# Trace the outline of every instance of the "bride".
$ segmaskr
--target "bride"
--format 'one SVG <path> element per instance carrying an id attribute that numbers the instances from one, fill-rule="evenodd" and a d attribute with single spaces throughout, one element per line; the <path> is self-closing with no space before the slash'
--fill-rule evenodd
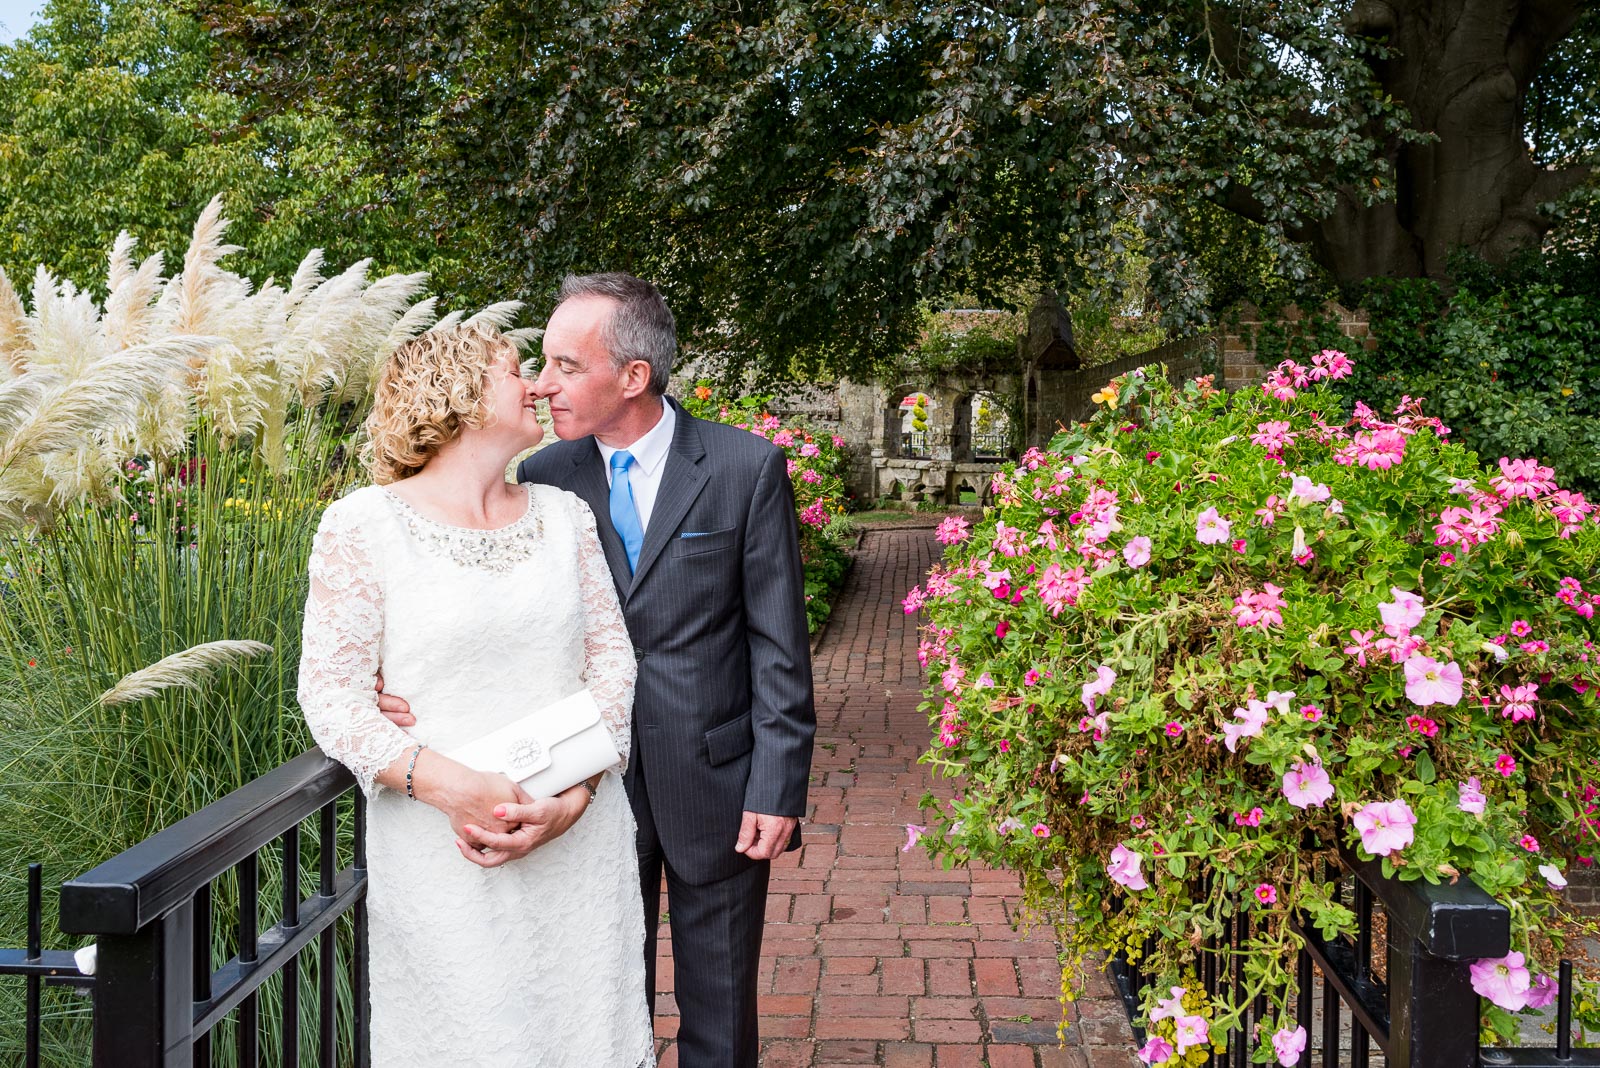
<path id="1" fill-rule="evenodd" d="M 634 1068 L 654 1062 L 646 1003 L 634 823 L 620 780 L 621 764 L 552 798 L 534 802 L 505 776 L 473 770 L 441 755 L 586 686 L 595 695 L 624 765 L 629 751 L 635 661 L 590 510 L 576 496 L 549 486 L 505 483 L 508 462 L 541 440 L 531 383 L 521 377 L 515 346 L 491 327 L 478 325 L 425 334 L 399 347 L 383 369 L 368 426 L 368 463 L 375 485 L 356 490 L 326 509 L 313 548 L 298 689 L 304 715 L 321 749 L 350 768 L 367 796 L 372 1063 L 378 1068 L 458 1065 Z M 389 723 L 377 710 L 375 680 L 380 676 L 423 714 L 408 732 Z"/>

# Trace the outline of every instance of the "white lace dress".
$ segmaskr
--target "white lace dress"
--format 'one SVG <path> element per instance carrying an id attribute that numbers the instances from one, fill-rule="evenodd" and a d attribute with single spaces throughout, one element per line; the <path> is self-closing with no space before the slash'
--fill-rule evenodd
<path id="1" fill-rule="evenodd" d="M 314 542 L 299 686 L 300 703 L 318 745 L 353 771 L 370 800 L 368 837 L 372 1063 L 377 1068 L 533 1068 L 630 1068 L 654 1062 L 643 980 L 643 931 L 633 821 L 617 768 L 606 773 L 588 810 L 564 836 L 495 870 L 478 868 L 460 856 L 444 814 L 374 782 L 375 775 L 419 742 L 445 752 L 587 685 L 595 693 L 625 763 L 636 664 L 591 512 L 576 496 L 552 487 L 530 485 L 527 514 L 492 532 L 453 527 L 429 520 L 383 487 L 360 488 L 327 508 Z M 380 668 L 388 690 L 408 698 L 417 726 L 402 731 L 378 715 L 373 685 Z"/>

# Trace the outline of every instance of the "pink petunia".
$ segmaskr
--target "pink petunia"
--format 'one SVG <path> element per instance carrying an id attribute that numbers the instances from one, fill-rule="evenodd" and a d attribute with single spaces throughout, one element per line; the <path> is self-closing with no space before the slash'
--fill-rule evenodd
<path id="1" fill-rule="evenodd" d="M 1114 684 L 1117 674 L 1114 670 L 1107 665 L 1101 664 L 1096 669 L 1096 679 L 1084 684 L 1081 691 L 1081 698 L 1085 706 L 1090 712 L 1094 711 L 1097 698 L 1108 693 Z"/>
<path id="2" fill-rule="evenodd" d="M 1517 766 L 1515 759 L 1509 754 L 1505 753 L 1500 753 L 1495 760 L 1495 770 L 1504 777 L 1508 778 L 1516 772 Z"/>
<path id="3" fill-rule="evenodd" d="M 1469 814 L 1482 815 L 1485 809 L 1487 800 L 1478 777 L 1472 776 L 1465 782 L 1458 783 L 1458 809 Z"/>
<path id="4" fill-rule="evenodd" d="M 1253 890 L 1253 895 L 1260 904 L 1267 905 L 1274 905 L 1277 900 L 1277 891 L 1271 884 L 1261 883 Z"/>
<path id="5" fill-rule="evenodd" d="M 1542 974 L 1532 979 L 1527 994 L 1527 1007 L 1535 1009 L 1546 1008 L 1556 1000 L 1559 992 L 1557 982 L 1548 974 Z"/>
<path id="6" fill-rule="evenodd" d="M 1174 1025 L 1176 1050 L 1180 1055 L 1192 1047 L 1209 1044 L 1208 1024 L 1204 1017 L 1196 1015 L 1187 1015 L 1175 1018 Z"/>
<path id="7" fill-rule="evenodd" d="M 1434 704 L 1456 705 L 1460 701 L 1463 691 L 1463 678 L 1460 666 L 1454 662 L 1441 663 L 1417 651 L 1406 659 L 1404 667 L 1406 680 L 1406 695 L 1414 704 L 1424 707 Z"/>
<path id="8" fill-rule="evenodd" d="M 1511 951 L 1504 957 L 1478 960 L 1469 966 L 1471 985 L 1475 992 L 1501 1008 L 1514 1012 L 1526 1007 L 1531 979 L 1523 954 Z"/>
<path id="9" fill-rule="evenodd" d="M 1270 716 L 1269 707 L 1263 702 L 1252 698 L 1246 707 L 1235 708 L 1233 715 L 1240 722 L 1223 724 L 1226 748 L 1231 752 L 1236 752 L 1239 739 L 1256 737 L 1261 734 Z"/>
<path id="10" fill-rule="evenodd" d="M 902 847 L 900 852 L 907 852 L 911 850 L 922 836 L 927 833 L 929 827 L 918 825 L 906 824 L 907 837 L 906 842 Z"/>
<path id="11" fill-rule="evenodd" d="M 1320 807 L 1334 796 L 1335 790 L 1327 773 L 1320 765 L 1297 762 L 1283 775 L 1282 790 L 1289 803 L 1298 808 Z"/>
<path id="12" fill-rule="evenodd" d="M 1158 1022 L 1163 1019 L 1175 1019 L 1179 1016 L 1184 1015 L 1182 1000 L 1187 992 L 1186 988 L 1174 986 L 1170 988 L 1171 998 L 1158 999 L 1155 1008 L 1151 1010 L 1148 1018 L 1151 1023 Z"/>
<path id="13" fill-rule="evenodd" d="M 1363 848 L 1373 856 L 1386 856 L 1411 844 L 1414 839 L 1415 814 L 1404 800 L 1371 802 L 1353 815 L 1352 821 L 1360 834 Z"/>
<path id="14" fill-rule="evenodd" d="M 1218 513 L 1215 507 L 1208 507 L 1196 519 L 1196 539 L 1202 544 L 1218 544 L 1228 541 L 1231 535 L 1231 524 Z"/>
<path id="15" fill-rule="evenodd" d="M 1130 566 L 1136 568 L 1145 566 L 1151 558 L 1151 539 L 1146 536 L 1139 536 L 1130 540 L 1123 550 L 1123 557 Z"/>
<path id="16" fill-rule="evenodd" d="M 1387 633 L 1394 635 L 1409 631 L 1420 624 L 1425 614 L 1423 599 L 1419 595 L 1391 586 L 1393 601 L 1380 604 L 1378 610 Z"/>
<path id="17" fill-rule="evenodd" d="M 1138 1050 L 1136 1056 L 1142 1063 L 1150 1065 L 1163 1065 L 1173 1058 L 1175 1052 L 1173 1046 L 1164 1038 L 1158 1035 L 1151 1035 L 1143 1047 Z"/>
<path id="18" fill-rule="evenodd" d="M 1283 1028 L 1274 1033 L 1272 1040 L 1275 1055 L 1281 1068 L 1291 1068 L 1298 1063 L 1307 1043 L 1307 1033 L 1305 1027 L 1297 1025 L 1294 1029 Z"/>
<path id="19" fill-rule="evenodd" d="M 1142 856 L 1119 843 L 1112 851 L 1106 867 L 1107 872 L 1113 881 L 1131 890 L 1143 890 L 1148 888 L 1148 884 L 1141 872 Z"/>

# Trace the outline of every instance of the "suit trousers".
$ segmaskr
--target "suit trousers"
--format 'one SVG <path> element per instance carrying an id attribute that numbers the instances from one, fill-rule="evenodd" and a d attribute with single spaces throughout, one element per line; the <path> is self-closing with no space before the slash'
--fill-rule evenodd
<path id="1" fill-rule="evenodd" d="M 638 826 L 638 852 L 646 936 L 645 952 L 646 990 L 652 1020 L 656 1002 L 656 963 L 662 875 L 666 877 L 666 893 L 673 952 L 673 990 L 680 1017 L 677 1044 L 679 1068 L 756 1068 L 759 1055 L 757 983 L 770 862 L 757 862 L 728 878 L 696 886 L 683 880 L 666 859 L 657 835 L 642 766 L 634 773 L 630 798 Z"/>

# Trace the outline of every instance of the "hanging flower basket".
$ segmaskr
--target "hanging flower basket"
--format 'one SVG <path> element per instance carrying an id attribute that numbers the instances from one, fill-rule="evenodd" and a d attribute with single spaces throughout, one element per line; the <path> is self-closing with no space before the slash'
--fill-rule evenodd
<path id="1" fill-rule="evenodd" d="M 1131 952 L 1153 982 L 1144 995 L 1145 1061 L 1203 1057 L 1258 993 L 1277 1000 L 1277 1027 L 1251 1036 L 1261 1059 L 1293 1065 L 1305 1042 L 1283 1005 L 1299 943 L 1292 916 L 1330 936 L 1355 930 L 1355 918 L 1313 871 L 1344 843 L 1400 879 L 1472 880 L 1513 910 L 1513 953 L 1473 969 L 1494 1031 L 1512 1030 L 1511 1011 L 1548 1002 L 1563 871 L 1597 847 L 1580 809 L 1599 750 L 1595 613 L 1600 600 L 1600 515 L 1580 494 L 1562 491 L 1536 460 L 1507 458 L 1485 468 L 1409 397 L 1388 417 L 1358 405 L 1351 419 L 1323 383 L 1349 374 L 1349 358 L 1329 349 L 1308 366 L 1281 364 L 1259 390 L 1224 397 L 1204 379 L 1175 389 L 1155 367 L 1114 380 L 1098 396 L 1099 414 L 994 478 L 995 505 L 975 527 L 954 518 L 939 529 L 948 557 L 904 603 L 927 614 L 923 658 L 935 741 L 924 759 L 966 779 L 960 797 L 933 807 L 923 844 L 948 864 L 982 860 L 1021 872 L 1029 905 L 1057 925 L 1073 954 Z M 1244 986 L 1208 1001 L 1195 979 L 1201 945 L 1238 912 L 1250 918 Z"/>

